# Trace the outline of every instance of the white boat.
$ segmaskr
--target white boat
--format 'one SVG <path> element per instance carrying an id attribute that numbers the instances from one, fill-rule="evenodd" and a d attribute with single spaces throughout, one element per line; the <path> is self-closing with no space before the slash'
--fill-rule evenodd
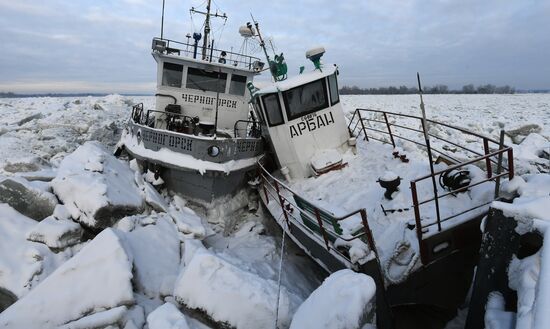
<path id="1" fill-rule="evenodd" d="M 154 175 L 155 182 L 164 184 L 168 189 L 194 200 L 207 203 L 217 198 L 234 194 L 246 184 L 249 173 L 255 171 L 256 163 L 264 148 L 258 125 L 249 106 L 250 95 L 247 86 L 262 69 L 264 64 L 257 58 L 244 53 L 237 53 L 216 48 L 210 36 L 210 20 L 214 17 L 228 18 L 225 14 L 211 13 L 209 0 L 206 11 L 202 12 L 192 8 L 191 12 L 205 15 L 204 34 L 193 33 L 194 44 L 189 42 L 191 35 L 187 34 L 187 42 L 178 42 L 161 37 L 152 39 L 152 55 L 157 65 L 156 105 L 154 109 L 145 109 L 141 103 L 134 106 L 127 126 L 117 146 L 117 154 L 125 151 Z M 244 45 L 255 35 L 254 27 L 249 24 L 239 29 Z"/>
<path id="2" fill-rule="evenodd" d="M 365 109 L 358 109 L 346 118 L 338 95 L 338 70 L 336 66 L 319 64 L 324 50 L 317 47 L 306 54 L 315 64 L 315 69 L 283 81 L 278 81 L 254 92 L 254 105 L 259 115 L 269 151 L 259 162 L 261 183 L 260 196 L 265 207 L 289 237 L 328 272 L 349 268 L 371 275 L 377 284 L 376 319 L 379 328 L 427 328 L 445 324 L 464 301 L 472 280 L 481 241 L 480 222 L 487 213 L 491 202 L 499 197 L 499 180 L 510 179 L 514 176 L 512 148 L 489 137 L 420 116 Z M 456 134 L 466 135 L 471 143 L 467 146 L 458 145 L 452 137 Z M 421 317 L 427 313 L 433 316 L 429 321 Z M 416 321 L 415 325 L 397 322 Z M 402 313 L 394 317 L 391 313 Z"/>

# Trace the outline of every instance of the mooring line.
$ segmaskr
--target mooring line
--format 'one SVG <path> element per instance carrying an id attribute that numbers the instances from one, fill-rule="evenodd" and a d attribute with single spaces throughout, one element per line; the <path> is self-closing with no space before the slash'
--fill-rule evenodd
<path id="1" fill-rule="evenodd" d="M 281 285 L 282 269 L 284 252 L 284 248 L 286 232 L 282 225 L 281 225 L 283 232 L 283 234 L 281 246 L 281 251 L 279 267 L 278 280 L 278 289 L 276 306 L 275 323 L 275 329 L 278 329 L 278 319 L 279 307 L 280 297 Z"/>

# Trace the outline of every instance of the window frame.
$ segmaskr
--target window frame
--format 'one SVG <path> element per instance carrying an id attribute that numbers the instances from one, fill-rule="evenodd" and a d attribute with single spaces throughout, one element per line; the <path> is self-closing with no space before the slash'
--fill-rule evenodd
<path id="1" fill-rule="evenodd" d="M 184 74 L 183 73 L 184 69 L 184 65 L 170 62 L 164 61 L 162 65 L 162 69 L 161 86 L 168 87 L 176 88 L 180 88 L 180 90 L 183 86 L 183 78 Z M 167 69 L 171 72 L 178 72 L 180 73 L 179 86 L 169 85 L 171 84 L 165 84 L 165 77 L 166 67 L 167 65 L 175 67 L 179 67 L 182 69 L 180 70 L 173 70 Z"/>
<path id="2" fill-rule="evenodd" d="M 329 99 L 327 83 L 327 78 L 323 76 L 323 78 L 312 81 L 290 89 L 286 90 L 282 92 L 283 100 L 285 105 L 285 109 L 288 121 L 294 120 L 304 116 L 330 107 L 330 103 Z M 302 88 L 308 85 L 312 84 L 320 82 L 321 83 L 325 97 L 325 103 L 314 108 L 306 112 L 301 113 L 296 115 L 291 115 L 289 104 L 287 97 L 286 98 L 286 93 L 295 89 Z"/>
<path id="3" fill-rule="evenodd" d="M 340 102 L 340 97 L 339 93 L 338 84 L 337 74 L 336 72 L 331 75 L 327 77 L 327 81 L 329 88 L 330 102 L 331 106 L 333 106 L 338 103 Z M 334 102 L 332 98 L 332 88 L 330 82 L 330 78 L 333 77 L 335 82 L 336 88 L 336 95 L 338 96 L 338 100 Z"/>
<path id="4" fill-rule="evenodd" d="M 232 73 L 231 75 L 231 79 L 227 79 L 229 80 L 229 84 L 228 93 L 230 95 L 240 96 L 244 96 L 246 94 L 246 90 L 247 90 L 246 86 L 248 79 L 249 78 L 245 75 L 241 75 Z M 235 77 L 244 78 L 244 87 L 242 91 L 242 93 L 232 93 L 231 91 L 233 84 L 233 78 Z M 241 83 L 238 81 L 237 81 L 237 82 Z"/>
<path id="5" fill-rule="evenodd" d="M 269 127 L 273 127 L 281 125 L 285 123 L 285 119 L 283 115 L 280 98 L 278 92 L 269 94 L 263 95 L 261 95 L 261 101 L 267 123 Z M 279 108 L 280 118 L 281 116 L 281 121 L 282 122 L 273 124 L 271 121 L 271 118 L 265 104 L 265 98 L 271 96 L 275 96 L 277 101 L 277 104 Z"/>
<path id="6" fill-rule="evenodd" d="M 194 67 L 188 67 L 186 74 L 185 88 L 188 89 L 199 90 L 203 92 L 212 92 L 216 93 L 218 92 L 221 94 L 226 92 L 227 84 L 228 73 L 215 71 L 209 72 L 203 69 L 198 68 Z M 219 86 L 218 90 L 212 90 L 205 88 L 201 88 L 193 84 L 193 82 L 189 83 L 190 71 L 192 70 L 197 71 L 203 74 L 202 76 L 208 77 L 207 73 L 208 74 L 220 74 L 220 76 L 225 75 L 225 78 L 220 77 L 220 78 L 215 77 L 224 83 Z M 193 76 L 197 74 L 191 73 Z M 197 81 L 196 84 L 200 84 Z M 213 78 L 212 76 L 208 78 Z"/>

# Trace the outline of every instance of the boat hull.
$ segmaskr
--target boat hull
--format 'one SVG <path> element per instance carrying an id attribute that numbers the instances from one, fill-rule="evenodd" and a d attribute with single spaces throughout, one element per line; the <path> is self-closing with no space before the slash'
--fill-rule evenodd
<path id="1" fill-rule="evenodd" d="M 375 258 L 362 265 L 353 264 L 336 252 L 327 249 L 322 238 L 305 226 L 299 224 L 292 218 L 285 220 L 280 206 L 276 200 L 266 200 L 265 196 L 260 193 L 260 197 L 264 206 L 276 221 L 289 237 L 316 262 L 329 273 L 348 268 L 372 276 L 377 286 L 376 300 L 377 316 L 377 324 L 379 328 L 443 328 L 446 322 L 455 316 L 457 310 L 463 303 L 466 297 L 473 278 L 474 269 L 477 263 L 481 238 L 479 225 L 483 215 L 478 216 L 444 232 L 442 236 L 435 235 L 429 238 L 437 244 L 442 239 L 452 238 L 463 241 L 468 241 L 467 245 L 455 243 L 456 249 L 447 251 L 438 258 L 420 268 L 408 276 L 406 280 L 397 284 L 387 284 Z"/>

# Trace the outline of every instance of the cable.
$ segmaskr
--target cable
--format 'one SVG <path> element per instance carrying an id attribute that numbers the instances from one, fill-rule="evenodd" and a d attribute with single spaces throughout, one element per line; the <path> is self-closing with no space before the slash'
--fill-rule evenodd
<path id="1" fill-rule="evenodd" d="M 280 298 L 282 270 L 284 251 L 285 239 L 286 233 L 285 229 L 281 226 L 283 229 L 283 234 L 281 246 L 281 253 L 279 266 L 278 281 L 278 285 L 277 300 L 276 305 L 275 324 L 275 329 L 278 329 L 278 322 L 279 306 Z"/>

